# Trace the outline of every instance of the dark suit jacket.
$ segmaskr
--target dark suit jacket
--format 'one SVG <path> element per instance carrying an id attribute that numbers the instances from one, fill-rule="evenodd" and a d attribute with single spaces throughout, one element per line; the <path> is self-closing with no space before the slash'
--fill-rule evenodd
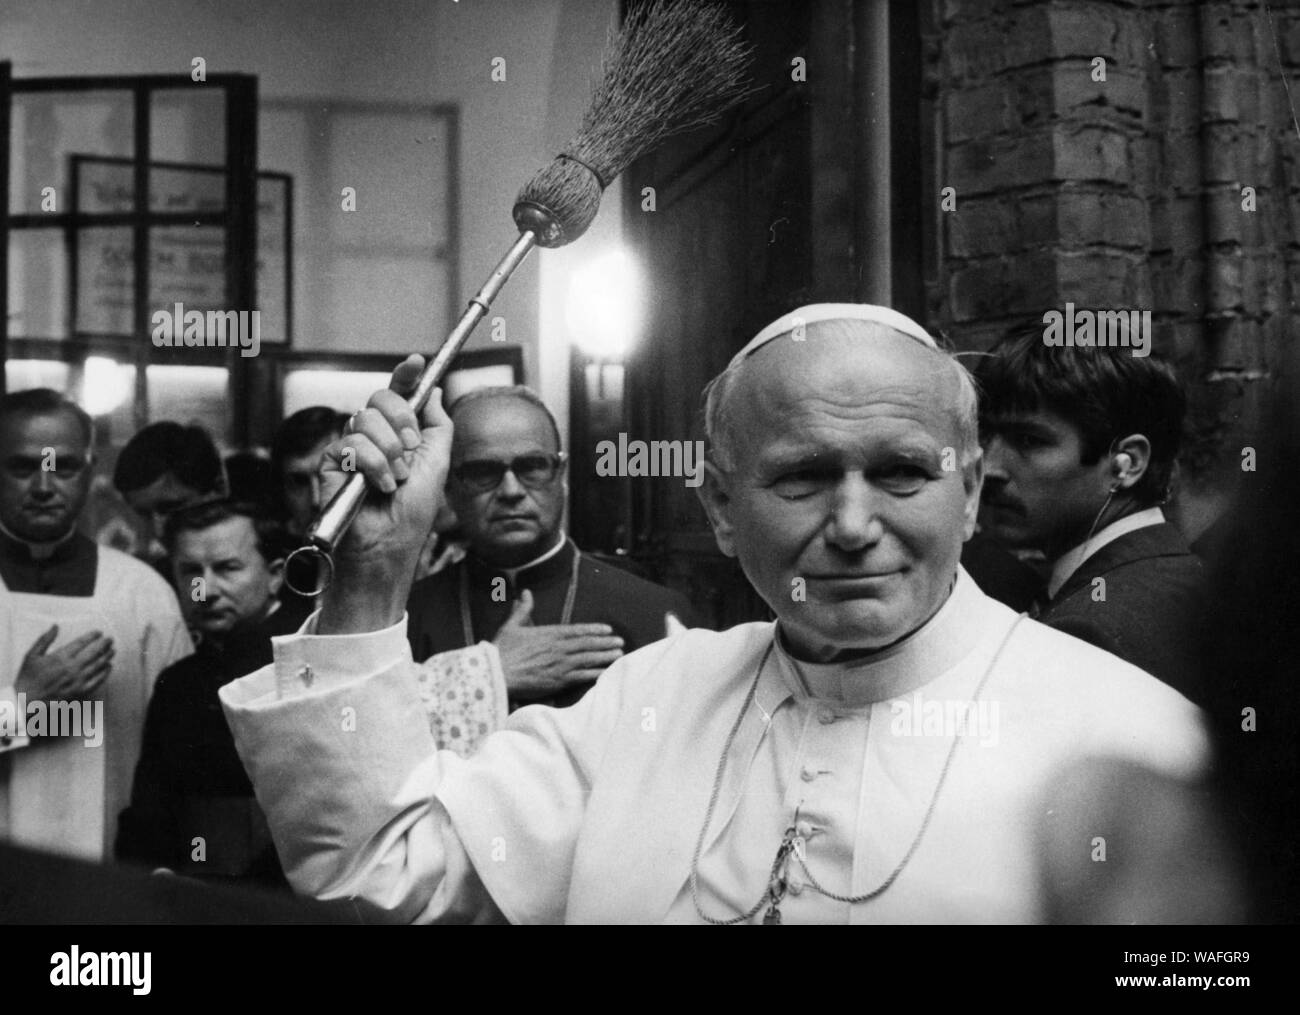
<path id="1" fill-rule="evenodd" d="M 1018 612 L 1026 612 L 1044 593 L 1045 581 L 1035 570 L 983 534 L 977 532 L 963 545 L 960 561 L 962 566 L 985 594 Z"/>
<path id="2" fill-rule="evenodd" d="M 219 688 L 273 661 L 271 637 L 296 632 L 308 614 L 299 603 L 287 603 L 265 621 L 221 646 L 202 641 L 195 653 L 165 669 L 158 678 L 147 710 L 140 757 L 135 771 L 130 805 L 120 814 L 115 852 L 119 860 L 151 867 L 164 866 L 189 877 L 288 889 L 268 830 L 218 701 Z M 193 858 L 193 838 L 202 837 L 206 848 L 201 862 Z"/>
<path id="3" fill-rule="evenodd" d="M 693 615 L 685 596 L 584 554 L 569 540 L 558 554 L 543 563 L 519 573 L 514 580 L 471 554 L 457 564 L 415 583 L 408 602 L 408 636 L 415 660 L 422 661 L 437 653 L 465 647 L 459 595 L 462 572 L 466 575 L 474 641 L 492 640 L 509 615 L 522 589 L 531 590 L 534 601 L 531 623 L 543 625 L 560 624 L 575 555 L 579 556 L 578 584 L 570 623 L 606 623 L 624 640 L 624 654 L 665 637 L 665 614 L 672 611 L 685 626 L 693 626 Z M 579 686 L 541 703 L 562 707 L 576 702 L 588 688 Z M 502 586 L 505 595 L 493 597 L 494 583 Z"/>
<path id="4" fill-rule="evenodd" d="M 1130 532 L 1101 548 L 1074 572 L 1038 617 L 1041 622 L 1101 647 L 1164 681 L 1195 702 L 1202 700 L 1199 640 L 1207 615 L 1206 571 L 1176 527 L 1168 522 Z M 1104 578 L 1104 600 L 1093 599 L 1095 578 Z"/>

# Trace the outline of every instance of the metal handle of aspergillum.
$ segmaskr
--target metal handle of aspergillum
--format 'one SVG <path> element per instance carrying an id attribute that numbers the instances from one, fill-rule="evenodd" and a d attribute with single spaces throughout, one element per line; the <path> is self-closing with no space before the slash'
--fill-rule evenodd
<path id="1" fill-rule="evenodd" d="M 688 4 L 634 0 L 627 7 L 622 24 L 609 38 L 589 105 L 576 134 L 550 164 L 534 175 L 519 192 L 511 213 L 520 236 L 476 296 L 421 377 L 408 402 L 417 415 L 498 292 L 532 247 L 556 248 L 579 238 L 597 217 L 603 191 L 627 167 L 668 136 L 708 124 L 755 93 L 745 70 L 753 51 L 742 39 L 741 27 L 720 3 L 695 2 Z M 298 557 L 322 560 L 313 589 L 299 589 L 291 580 L 286 566 L 286 582 L 301 595 L 319 596 L 333 580 L 335 549 L 369 494 L 363 476 L 353 474 L 337 492 L 308 532 L 309 544 L 289 555 L 288 566 Z"/>
<path id="2" fill-rule="evenodd" d="M 299 595 L 314 597 L 321 595 L 331 584 L 334 574 L 334 554 L 339 541 L 351 526 L 370 491 L 364 476 L 357 472 L 335 493 L 307 533 L 307 544 L 293 551 L 286 560 L 285 581 Z M 501 288 L 539 240 L 539 232 L 527 228 L 519 237 L 471 301 L 455 327 L 422 372 L 415 389 L 406 402 L 418 416 L 479 321 L 484 317 Z M 301 589 L 290 576 L 294 559 L 317 561 L 315 586 Z"/>

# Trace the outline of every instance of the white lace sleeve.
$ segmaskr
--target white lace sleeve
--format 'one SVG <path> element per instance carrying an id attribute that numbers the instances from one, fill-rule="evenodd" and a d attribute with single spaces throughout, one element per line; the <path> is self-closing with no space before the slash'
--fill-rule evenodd
<path id="1" fill-rule="evenodd" d="M 464 758 L 472 755 L 487 736 L 505 723 L 508 712 L 506 683 L 496 647 L 489 642 L 481 642 L 468 648 L 436 654 L 415 667 L 415 675 L 421 700 L 426 710 L 430 730 L 439 749 L 451 750 Z"/>

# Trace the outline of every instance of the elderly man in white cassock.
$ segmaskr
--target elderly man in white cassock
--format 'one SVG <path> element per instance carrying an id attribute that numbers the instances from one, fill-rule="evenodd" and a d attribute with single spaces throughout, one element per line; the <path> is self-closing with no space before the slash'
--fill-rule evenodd
<path id="1" fill-rule="evenodd" d="M 329 450 L 325 469 L 335 471 L 346 447 L 378 489 L 340 550 L 337 579 L 320 612 L 295 636 L 277 641 L 275 664 L 222 689 L 223 702 L 290 879 L 299 891 L 323 898 L 361 896 L 408 921 L 766 923 L 1031 922 L 1045 917 L 1036 845 L 1057 804 L 1080 806 L 1053 775 L 1081 757 L 1116 757 L 1186 780 L 1201 773 L 1208 752 L 1197 709 L 1174 690 L 1112 655 L 1018 615 L 982 594 L 958 562 L 974 523 L 982 479 L 974 390 L 966 372 L 915 322 L 885 307 L 822 304 L 797 311 L 761 332 L 708 388 L 706 412 L 711 455 L 702 496 L 722 552 L 735 556 L 778 619 L 721 631 L 686 630 L 621 658 L 573 708 L 521 708 L 468 759 L 435 750 L 417 698 L 403 612 L 411 561 L 429 528 L 447 467 L 451 426 L 435 400 L 419 422 L 397 394 L 411 389 L 419 357 L 398 366 L 391 391 L 375 394 L 353 433 Z"/>

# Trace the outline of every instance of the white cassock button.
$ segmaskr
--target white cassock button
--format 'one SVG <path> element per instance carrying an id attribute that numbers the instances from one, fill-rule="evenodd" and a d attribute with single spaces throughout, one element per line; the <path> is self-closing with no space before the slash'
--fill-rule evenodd
<path id="1" fill-rule="evenodd" d="M 838 720 L 836 714 L 828 709 L 823 709 L 818 716 L 818 720 L 821 725 L 829 725 L 834 723 Z"/>
<path id="2" fill-rule="evenodd" d="M 818 776 L 818 771 L 810 765 L 805 765 L 802 769 L 800 774 L 803 781 L 808 782 L 812 782 Z"/>
<path id="3" fill-rule="evenodd" d="M 813 826 L 807 821 L 801 820 L 796 825 L 796 835 L 800 838 L 806 840 L 812 837 L 813 833 Z"/>
<path id="4" fill-rule="evenodd" d="M 792 879 L 788 882 L 787 888 L 789 893 L 794 896 L 798 896 L 802 893 L 803 885 L 800 881 Z"/>

